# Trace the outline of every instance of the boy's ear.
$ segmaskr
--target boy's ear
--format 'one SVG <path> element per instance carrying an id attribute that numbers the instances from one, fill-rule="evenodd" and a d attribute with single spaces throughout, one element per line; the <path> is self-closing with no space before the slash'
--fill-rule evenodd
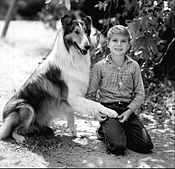
<path id="1" fill-rule="evenodd" d="M 132 48 L 130 41 L 128 47 L 128 52 L 131 50 L 131 46 Z"/>
<path id="2" fill-rule="evenodd" d="M 106 44 L 107 48 L 109 44 L 109 40 L 107 39 L 106 39 Z"/>

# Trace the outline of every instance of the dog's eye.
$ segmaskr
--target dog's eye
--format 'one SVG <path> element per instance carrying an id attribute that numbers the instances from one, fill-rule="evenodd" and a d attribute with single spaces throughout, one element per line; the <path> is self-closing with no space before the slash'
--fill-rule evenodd
<path id="1" fill-rule="evenodd" d="M 88 33 L 87 28 L 85 27 L 83 27 L 85 33 Z"/>
<path id="2" fill-rule="evenodd" d="M 74 33 L 78 35 L 80 32 L 77 30 L 75 30 Z"/>
<path id="3" fill-rule="evenodd" d="M 84 31 L 87 35 L 88 32 L 87 29 L 84 29 Z"/>

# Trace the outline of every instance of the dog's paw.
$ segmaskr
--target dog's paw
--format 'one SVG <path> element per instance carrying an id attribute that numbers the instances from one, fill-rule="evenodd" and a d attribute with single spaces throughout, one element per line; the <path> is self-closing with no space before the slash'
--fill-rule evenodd
<path id="1" fill-rule="evenodd" d="M 73 137 L 76 137 L 77 136 L 77 132 L 75 127 L 69 127 L 70 132 Z"/>
<path id="2" fill-rule="evenodd" d="M 107 115 L 100 112 L 100 111 L 93 109 L 95 110 L 91 111 L 91 114 L 95 120 L 101 121 L 105 121 L 107 119 Z"/>
<path id="3" fill-rule="evenodd" d="M 77 132 L 75 128 L 76 127 L 64 126 L 63 125 L 61 132 L 63 136 L 65 134 L 63 133 L 68 133 L 73 137 L 77 137 Z"/>
<path id="4" fill-rule="evenodd" d="M 94 110 L 100 112 L 100 114 L 104 115 L 103 116 L 107 115 L 108 117 L 115 118 L 118 116 L 118 113 L 115 111 L 106 107 L 99 103 L 96 105 L 96 108 L 95 106 L 93 112 Z"/>
<path id="5" fill-rule="evenodd" d="M 23 143 L 25 141 L 25 137 L 16 133 L 17 132 L 13 132 L 12 135 L 12 136 L 16 141 L 18 143 Z"/>
<path id="6" fill-rule="evenodd" d="M 74 123 L 72 124 L 73 123 L 68 123 L 68 126 L 67 126 L 70 132 L 73 137 L 76 137 L 77 135 L 76 127 L 75 127 Z"/>
<path id="7" fill-rule="evenodd" d="M 106 113 L 105 114 L 110 117 L 112 118 L 116 118 L 118 115 L 119 114 L 115 111 L 111 109 L 105 107 L 105 111 Z M 103 113 L 103 112 L 102 111 L 102 113 Z"/>

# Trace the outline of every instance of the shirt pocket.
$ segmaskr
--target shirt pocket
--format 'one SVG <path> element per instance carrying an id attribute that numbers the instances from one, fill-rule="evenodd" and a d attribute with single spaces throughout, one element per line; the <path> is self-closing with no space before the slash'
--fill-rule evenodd
<path id="1" fill-rule="evenodd" d="M 102 84 L 102 86 L 106 88 L 106 87 L 110 89 L 110 88 L 114 89 L 118 83 L 117 79 L 118 75 L 118 72 L 117 74 L 116 69 L 112 68 L 108 69 L 107 69 L 105 73 L 103 73 Z"/>
<path id="2" fill-rule="evenodd" d="M 133 82 L 132 71 L 130 70 L 125 70 L 121 72 L 121 79 L 122 83 L 124 86 L 125 87 L 132 90 L 133 88 Z"/>

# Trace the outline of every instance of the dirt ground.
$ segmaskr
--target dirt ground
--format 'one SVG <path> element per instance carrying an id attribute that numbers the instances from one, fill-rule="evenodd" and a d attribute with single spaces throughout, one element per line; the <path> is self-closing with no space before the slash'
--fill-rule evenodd
<path id="1" fill-rule="evenodd" d="M 66 168 L 144 168 L 175 168 L 174 157 L 175 153 L 174 146 L 174 130 L 166 126 L 162 127 L 156 125 L 154 120 L 144 123 L 150 134 L 154 144 L 154 151 L 150 154 L 141 154 L 128 150 L 124 156 L 115 156 L 106 152 L 104 144 L 98 140 L 95 133 L 96 129 L 99 125 L 97 121 L 81 119 L 82 118 L 76 118 L 76 125 L 78 133 L 78 137 L 76 138 L 71 137 L 68 131 L 63 131 L 66 127 L 66 121 L 57 119 L 56 118 L 54 127 L 56 135 L 52 136 L 35 135 L 27 138 L 24 144 L 19 144 L 10 138 L 4 141 L 0 141 L 0 167 L 17 168 L 25 167 L 34 168 L 51 168 L 55 167 Z M 53 44 L 55 36 L 55 32 L 44 28 L 43 24 L 39 22 L 33 22 L 17 21 L 15 22 L 11 22 L 6 38 L 0 41 L 0 126 L 2 123 L 2 119 L 1 115 L 5 103 L 26 80 L 43 57 L 47 55 Z M 4 22 L 0 21 L 0 31 L 2 29 Z"/>

